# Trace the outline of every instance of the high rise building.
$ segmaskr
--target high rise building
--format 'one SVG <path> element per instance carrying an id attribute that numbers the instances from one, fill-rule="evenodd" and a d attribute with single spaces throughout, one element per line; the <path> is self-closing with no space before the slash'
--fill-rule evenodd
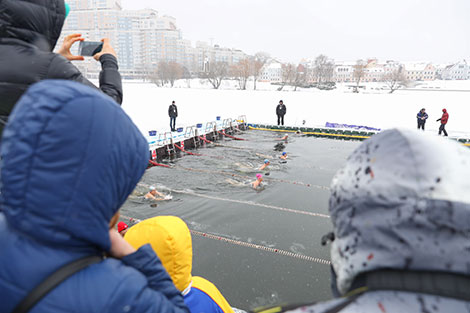
<path id="1" fill-rule="evenodd" d="M 109 38 L 117 54 L 121 73 L 126 78 L 144 77 L 149 71 L 155 70 L 159 62 L 176 62 L 186 67 L 189 72 L 199 72 L 204 71 L 204 63 L 209 62 L 217 62 L 222 61 L 231 64 L 236 63 L 246 56 L 242 51 L 199 43 L 193 48 L 190 41 L 183 39 L 181 30 L 177 28 L 175 18 L 166 15 L 160 16 L 157 11 L 152 9 L 134 10 L 122 10 L 121 0 L 68 0 L 71 11 L 64 25 L 59 44 L 61 44 L 65 36 L 74 33 L 80 33 L 88 41 L 98 41 L 105 37 Z M 96 78 L 100 69 L 99 63 L 87 57 L 87 61 L 77 62 L 77 66 L 89 77 Z M 74 47 L 76 53 L 78 47 Z"/>

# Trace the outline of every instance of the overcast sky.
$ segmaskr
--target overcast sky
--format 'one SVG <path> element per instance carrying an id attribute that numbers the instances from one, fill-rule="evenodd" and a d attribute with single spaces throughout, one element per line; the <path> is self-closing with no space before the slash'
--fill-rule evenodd
<path id="1" fill-rule="evenodd" d="M 360 58 L 394 59 L 404 61 L 431 61 L 440 63 L 456 61 L 460 59 L 470 60 L 470 0 L 121 0 L 124 9 L 154 8 L 162 15 L 170 15 L 176 18 L 178 27 L 182 30 L 184 38 L 194 41 L 199 40 L 210 42 L 231 48 L 239 48 L 250 55 L 262 50 L 284 61 L 297 62 L 302 58 L 311 58 L 323 53 L 339 61 L 354 61 Z"/>

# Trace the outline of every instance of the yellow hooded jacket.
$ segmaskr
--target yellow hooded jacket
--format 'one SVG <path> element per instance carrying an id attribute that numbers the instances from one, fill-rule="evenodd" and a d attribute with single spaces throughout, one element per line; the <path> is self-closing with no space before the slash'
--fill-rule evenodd
<path id="1" fill-rule="evenodd" d="M 190 231 L 184 221 L 177 217 L 173 216 L 157 216 L 143 221 L 133 227 L 129 228 L 124 238 L 128 242 L 136 249 L 146 244 L 150 244 L 172 279 L 177 289 L 181 291 L 185 298 L 185 302 L 192 313 L 200 313 L 203 309 L 205 313 L 217 312 L 233 313 L 233 310 L 221 293 L 212 283 L 201 277 L 192 277 L 191 273 L 192 269 L 192 243 Z"/>

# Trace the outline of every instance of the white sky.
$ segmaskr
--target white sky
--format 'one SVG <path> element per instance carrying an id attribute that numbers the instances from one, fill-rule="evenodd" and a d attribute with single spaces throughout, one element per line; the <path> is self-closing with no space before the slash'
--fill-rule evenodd
<path id="1" fill-rule="evenodd" d="M 239 48 L 250 55 L 263 50 L 284 61 L 297 62 L 302 58 L 314 57 L 322 53 L 339 61 L 354 61 L 360 58 L 376 57 L 380 59 L 393 59 L 403 61 L 428 61 L 443 63 L 465 59 L 470 60 L 470 0 L 121 0 L 124 9 L 154 8 L 162 15 L 171 15 L 177 19 L 177 26 L 182 30 L 184 38 L 194 41 L 199 40 L 210 42 L 213 37 L 213 43 L 230 48 Z"/>

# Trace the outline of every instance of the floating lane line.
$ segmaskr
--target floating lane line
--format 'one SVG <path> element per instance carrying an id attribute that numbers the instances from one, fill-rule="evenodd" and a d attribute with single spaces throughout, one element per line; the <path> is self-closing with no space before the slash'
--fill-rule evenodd
<path id="1" fill-rule="evenodd" d="M 330 261 L 325 259 L 309 256 L 288 251 L 265 246 L 232 239 L 218 235 L 211 234 L 189 229 L 192 235 L 198 236 L 203 238 L 207 238 L 235 245 L 246 247 L 278 254 L 310 262 L 326 265 L 330 265 L 332 263 Z M 138 223 L 142 220 L 122 215 L 120 215 L 120 217 L 128 220 L 133 223 Z"/>
<path id="2" fill-rule="evenodd" d="M 264 204 L 251 201 L 238 200 L 234 199 L 223 198 L 212 196 L 197 193 L 189 191 L 182 190 L 168 189 L 167 190 L 177 193 L 190 195 L 202 198 L 236 203 L 262 207 L 277 210 L 298 214 L 311 216 L 325 218 L 330 218 L 330 216 L 325 214 L 311 212 L 294 209 L 280 207 L 272 205 Z"/>
<path id="3" fill-rule="evenodd" d="M 189 171 L 205 173 L 221 174 L 224 175 L 242 178 L 249 179 L 253 178 L 251 176 L 241 175 L 228 172 L 220 171 L 209 170 L 199 169 L 190 168 L 178 165 L 177 167 L 172 167 L 176 169 L 181 169 Z M 321 189 L 326 190 L 330 190 L 330 188 L 326 186 L 319 185 L 300 182 L 287 180 L 268 177 L 265 176 L 264 179 L 268 181 L 287 183 L 309 187 Z"/>

